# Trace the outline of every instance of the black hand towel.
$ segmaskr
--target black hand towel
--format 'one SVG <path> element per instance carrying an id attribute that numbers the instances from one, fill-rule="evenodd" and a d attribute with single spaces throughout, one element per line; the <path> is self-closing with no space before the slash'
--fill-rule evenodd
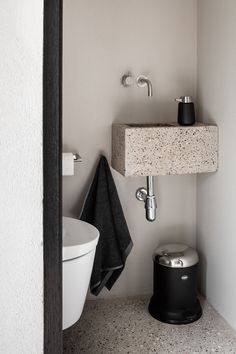
<path id="1" fill-rule="evenodd" d="M 125 265 L 126 259 L 131 250 L 133 245 L 122 209 L 114 181 L 106 158 L 103 155 L 100 160 L 91 186 L 81 214 L 81 220 L 88 222 L 95 226 L 100 231 L 100 236 L 96 251 L 93 269 L 90 284 L 90 290 L 94 295 L 98 295 L 104 286 L 110 290 L 123 270 Z"/>

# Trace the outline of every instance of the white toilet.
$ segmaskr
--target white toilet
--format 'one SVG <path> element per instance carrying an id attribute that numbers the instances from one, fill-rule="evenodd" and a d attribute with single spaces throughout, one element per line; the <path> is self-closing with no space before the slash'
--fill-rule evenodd
<path id="1" fill-rule="evenodd" d="M 93 265 L 96 247 L 99 237 L 99 231 L 93 226 L 83 221 L 67 217 L 63 217 L 63 330 L 73 325 L 80 318 L 84 305 L 89 284 Z"/>

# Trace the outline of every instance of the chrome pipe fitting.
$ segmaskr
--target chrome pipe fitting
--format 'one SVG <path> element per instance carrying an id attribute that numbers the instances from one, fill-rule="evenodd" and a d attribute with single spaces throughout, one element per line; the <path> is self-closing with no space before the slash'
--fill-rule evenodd
<path id="1" fill-rule="evenodd" d="M 146 219 L 151 222 L 156 220 L 156 211 L 157 207 L 156 198 L 154 192 L 154 177 L 152 176 L 147 176 L 147 188 L 142 187 L 137 190 L 136 193 L 136 197 L 139 201 L 143 201 L 145 204 L 144 206 L 146 210 Z"/>
<path id="2" fill-rule="evenodd" d="M 154 221 L 156 218 L 156 210 L 157 206 L 156 202 L 156 198 L 154 194 L 154 177 L 152 176 L 147 176 L 147 195 L 145 203 L 146 215 L 146 219 L 149 221 Z"/>
<path id="3" fill-rule="evenodd" d="M 156 200 L 155 196 L 147 196 L 145 204 L 146 214 L 146 219 L 151 222 L 156 220 L 156 210 L 157 206 L 156 204 Z"/>
<path id="4" fill-rule="evenodd" d="M 73 158 L 74 162 L 82 162 L 82 158 L 79 154 L 73 153 Z"/>

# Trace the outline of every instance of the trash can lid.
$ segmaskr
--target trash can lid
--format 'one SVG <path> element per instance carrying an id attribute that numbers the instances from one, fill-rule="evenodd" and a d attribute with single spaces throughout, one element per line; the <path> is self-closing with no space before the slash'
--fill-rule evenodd
<path id="1" fill-rule="evenodd" d="M 167 267 L 178 268 L 184 268 L 192 266 L 198 263 L 199 259 L 197 252 L 192 248 L 186 245 L 182 244 L 167 244 L 160 246 L 155 250 L 154 255 L 154 260 L 160 264 Z"/>

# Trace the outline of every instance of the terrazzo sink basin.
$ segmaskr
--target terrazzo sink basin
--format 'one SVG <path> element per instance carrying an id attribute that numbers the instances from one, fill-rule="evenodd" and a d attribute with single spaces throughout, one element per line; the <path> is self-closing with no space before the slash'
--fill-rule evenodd
<path id="1" fill-rule="evenodd" d="M 160 124 L 114 124 L 112 127 L 112 167 L 124 176 L 149 176 L 180 174 L 189 174 L 213 172 L 217 170 L 218 164 L 218 127 L 214 125 L 210 125 L 197 122 L 194 126 L 181 126 L 176 123 Z"/>
<path id="2" fill-rule="evenodd" d="M 126 124 L 127 126 L 133 128 L 131 127 L 136 128 L 147 128 L 164 127 L 169 127 L 174 125 L 170 123 L 169 124 L 161 123 L 156 123 L 158 124 L 154 123 L 144 124 L 135 123 L 133 124 Z"/>

